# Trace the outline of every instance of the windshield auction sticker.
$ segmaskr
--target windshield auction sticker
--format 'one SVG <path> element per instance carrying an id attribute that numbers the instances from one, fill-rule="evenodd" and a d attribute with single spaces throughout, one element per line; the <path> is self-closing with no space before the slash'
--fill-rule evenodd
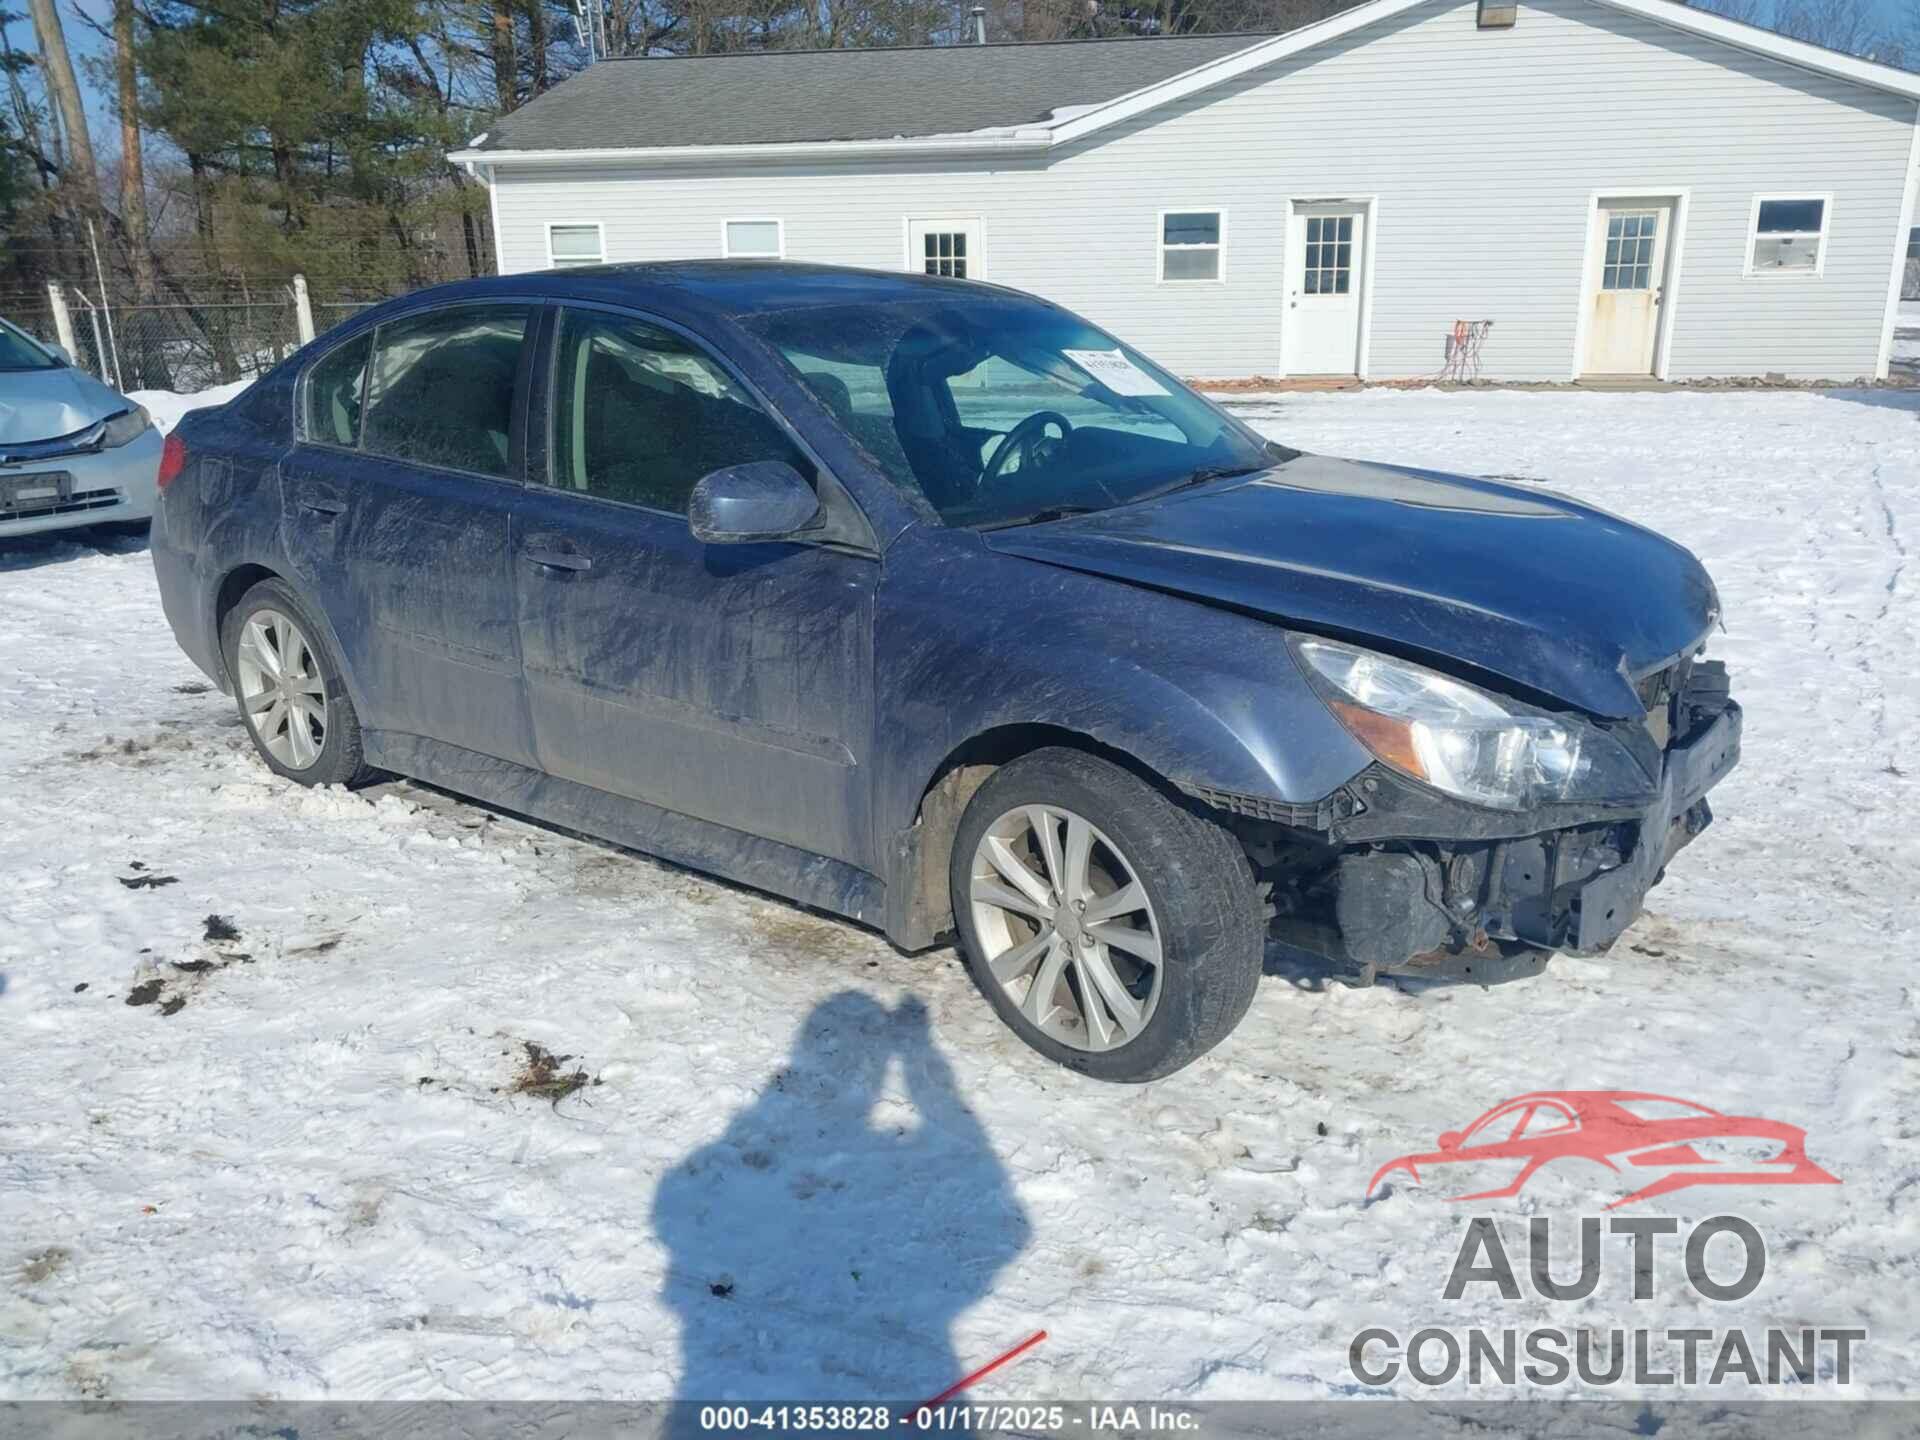
<path id="1" fill-rule="evenodd" d="M 1150 375 L 1132 363 L 1120 349 L 1109 351 L 1066 349 L 1060 352 L 1107 387 L 1114 394 L 1126 396 L 1164 396 L 1170 393 Z"/>

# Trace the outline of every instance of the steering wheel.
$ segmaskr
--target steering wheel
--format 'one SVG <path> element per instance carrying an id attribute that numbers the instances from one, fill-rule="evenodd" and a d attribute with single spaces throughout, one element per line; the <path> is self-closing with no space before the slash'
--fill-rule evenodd
<path id="1" fill-rule="evenodd" d="M 1026 450 L 1042 436 L 1049 423 L 1060 428 L 1062 441 L 1072 434 L 1073 425 L 1066 417 L 1055 411 L 1041 410 L 1025 418 L 1001 439 L 982 469 L 979 485 L 984 488 L 999 478 L 1002 468 L 1012 455 L 1021 454 L 1024 465 Z"/>

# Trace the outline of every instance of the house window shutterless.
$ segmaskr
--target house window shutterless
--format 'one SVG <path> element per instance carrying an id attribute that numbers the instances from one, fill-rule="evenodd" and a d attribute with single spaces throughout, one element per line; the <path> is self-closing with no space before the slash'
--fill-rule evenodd
<path id="1" fill-rule="evenodd" d="M 1218 210 L 1161 211 L 1159 218 L 1159 281 L 1164 282 L 1194 281 L 1213 282 L 1224 279 L 1223 251 L 1226 214 Z"/>
<path id="2" fill-rule="evenodd" d="M 563 268 L 604 263 L 605 257 L 603 229 L 599 221 L 586 222 L 549 222 L 546 227 L 549 264 L 551 268 Z"/>
<path id="3" fill-rule="evenodd" d="M 755 258 L 778 259 L 784 257 L 784 224 L 779 219 L 733 219 L 722 223 L 722 253 L 724 258 Z"/>
<path id="4" fill-rule="evenodd" d="M 1831 195 L 1769 196 L 1756 196 L 1752 216 L 1747 269 L 1748 275 L 1818 275 L 1823 269 L 1825 244 L 1831 207 Z"/>

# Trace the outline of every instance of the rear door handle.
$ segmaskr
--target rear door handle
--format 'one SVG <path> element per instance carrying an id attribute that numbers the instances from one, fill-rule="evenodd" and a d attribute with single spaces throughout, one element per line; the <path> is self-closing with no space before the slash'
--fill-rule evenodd
<path id="1" fill-rule="evenodd" d="M 529 545 L 523 549 L 523 555 L 532 564 L 550 569 L 573 572 L 580 572 L 590 570 L 592 562 L 590 557 L 573 550 L 537 545 Z"/>
<path id="2" fill-rule="evenodd" d="M 345 501 L 329 496 L 303 496 L 297 502 L 301 509 L 326 518 L 332 518 L 344 513 L 346 506 Z"/>

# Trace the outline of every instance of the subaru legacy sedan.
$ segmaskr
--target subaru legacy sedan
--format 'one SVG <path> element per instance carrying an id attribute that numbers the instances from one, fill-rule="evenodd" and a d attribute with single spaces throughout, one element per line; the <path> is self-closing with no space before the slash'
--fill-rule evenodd
<path id="1" fill-rule="evenodd" d="M 106 523 L 140 524 L 150 518 L 163 442 L 145 409 L 73 365 L 67 355 L 0 319 L 0 538 Z"/>
<path id="2" fill-rule="evenodd" d="M 875 926 L 905 951 L 955 936 L 981 992 L 1019 1038 L 1048 1058 L 1099 1079 L 1141 1082 L 1176 1070 L 1224 1039 L 1249 1009 L 1270 939 L 1357 975 L 1525 972 L 1553 951 L 1603 952 L 1635 917 L 1649 885 L 1710 820 L 1705 794 L 1736 762 L 1742 720 L 1722 666 L 1701 656 L 1720 611 L 1713 583 L 1691 554 L 1645 529 L 1546 490 L 1306 454 L 1264 439 L 1113 336 L 1051 303 L 983 283 L 739 260 L 607 267 L 469 281 L 391 302 L 320 338 L 224 407 L 191 413 L 166 443 L 152 552 L 167 617 L 187 654 L 232 695 L 267 767 L 310 786 L 397 772 Z"/>

